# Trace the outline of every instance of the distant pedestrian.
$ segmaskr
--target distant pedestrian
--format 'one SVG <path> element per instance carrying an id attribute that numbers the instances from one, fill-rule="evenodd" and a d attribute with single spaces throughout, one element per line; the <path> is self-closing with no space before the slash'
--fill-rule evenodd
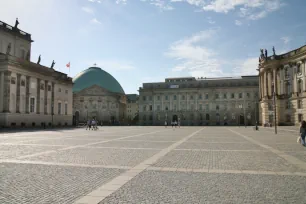
<path id="1" fill-rule="evenodd" d="M 174 127 L 174 121 L 171 122 L 172 128 Z"/>
<path id="2" fill-rule="evenodd" d="M 304 120 L 301 122 L 300 131 L 301 143 L 304 147 L 305 146 L 305 142 L 306 128 L 306 122 Z"/>
<path id="3" fill-rule="evenodd" d="M 168 126 L 167 121 L 165 121 L 164 125 L 165 123 L 165 128 L 167 128 L 167 124 Z"/>
<path id="4" fill-rule="evenodd" d="M 174 121 L 174 124 L 175 128 L 176 128 L 178 124 L 177 121 Z"/>
<path id="5" fill-rule="evenodd" d="M 91 125 L 91 121 L 89 119 L 87 122 L 86 130 L 89 129 L 90 131 Z"/>

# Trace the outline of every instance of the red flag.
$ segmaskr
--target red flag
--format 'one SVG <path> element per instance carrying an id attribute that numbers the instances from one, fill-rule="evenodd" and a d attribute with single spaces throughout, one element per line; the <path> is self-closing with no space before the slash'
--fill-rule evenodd
<path id="1" fill-rule="evenodd" d="M 70 68 L 70 61 L 67 65 L 66 63 L 66 67 L 69 68 Z"/>

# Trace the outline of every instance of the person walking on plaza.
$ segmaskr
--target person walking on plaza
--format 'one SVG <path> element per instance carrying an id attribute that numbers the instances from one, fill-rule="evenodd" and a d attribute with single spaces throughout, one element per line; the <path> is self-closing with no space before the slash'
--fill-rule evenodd
<path id="1" fill-rule="evenodd" d="M 177 121 L 174 121 L 174 124 L 175 128 L 176 128 L 178 124 Z"/>
<path id="2" fill-rule="evenodd" d="M 96 130 L 96 122 L 94 118 L 91 122 L 92 130 Z"/>
<path id="3" fill-rule="evenodd" d="M 87 122 L 86 130 L 89 129 L 90 131 L 91 125 L 91 121 L 89 119 Z"/>
<path id="4" fill-rule="evenodd" d="M 304 120 L 301 122 L 300 131 L 301 143 L 304 147 L 305 146 L 305 142 L 306 128 L 306 122 Z"/>
<path id="5" fill-rule="evenodd" d="M 165 122 L 164 125 L 165 123 L 165 128 L 167 128 L 167 121 L 165 121 Z"/>

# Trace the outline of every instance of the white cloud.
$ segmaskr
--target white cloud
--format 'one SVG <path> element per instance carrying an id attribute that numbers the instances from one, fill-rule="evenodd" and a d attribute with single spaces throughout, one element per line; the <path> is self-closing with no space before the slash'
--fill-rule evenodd
<path id="1" fill-rule="evenodd" d="M 171 70 L 178 72 L 181 71 L 186 71 L 192 74 L 205 73 L 205 76 L 215 75 L 219 75 L 223 73 L 221 69 L 220 70 L 221 61 L 216 58 L 217 53 L 210 49 L 205 46 L 205 42 L 215 36 L 218 30 L 216 29 L 212 29 L 208 30 L 202 31 L 182 40 L 173 43 L 169 48 L 165 55 L 180 62 Z"/>
<path id="2" fill-rule="evenodd" d="M 91 19 L 90 22 L 92 24 L 96 24 L 97 25 L 101 24 L 101 22 L 95 18 Z"/>
<path id="3" fill-rule="evenodd" d="M 258 58 L 256 57 L 252 57 L 254 58 L 250 58 L 243 60 L 239 60 L 236 62 L 237 64 L 233 71 L 233 75 L 239 76 L 252 75 L 257 75 L 258 73 L 259 72 L 255 69 L 258 69 Z"/>
<path id="4" fill-rule="evenodd" d="M 215 24 L 216 22 L 211 19 L 211 17 L 207 17 L 207 20 L 209 24 Z"/>
<path id="5" fill-rule="evenodd" d="M 82 7 L 81 9 L 85 12 L 90 14 L 94 14 L 94 10 L 92 8 L 88 7 Z"/>
<path id="6" fill-rule="evenodd" d="M 242 25 L 242 22 L 238 20 L 235 20 L 235 25 L 240 26 Z"/>
<path id="7" fill-rule="evenodd" d="M 283 37 L 281 39 L 286 46 L 289 42 L 290 44 L 291 38 L 287 36 Z"/>

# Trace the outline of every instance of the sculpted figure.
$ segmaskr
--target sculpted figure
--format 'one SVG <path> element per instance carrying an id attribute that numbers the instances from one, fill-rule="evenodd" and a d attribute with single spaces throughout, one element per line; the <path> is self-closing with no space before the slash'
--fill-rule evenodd
<path id="1" fill-rule="evenodd" d="M 9 55 L 11 50 L 11 43 L 8 44 L 8 45 L 6 54 Z"/>
<path id="2" fill-rule="evenodd" d="M 53 59 L 51 66 L 52 70 L 55 64 L 54 60 Z"/>
<path id="3" fill-rule="evenodd" d="M 40 64 L 41 59 L 41 55 L 40 54 L 37 62 L 37 64 Z"/>

